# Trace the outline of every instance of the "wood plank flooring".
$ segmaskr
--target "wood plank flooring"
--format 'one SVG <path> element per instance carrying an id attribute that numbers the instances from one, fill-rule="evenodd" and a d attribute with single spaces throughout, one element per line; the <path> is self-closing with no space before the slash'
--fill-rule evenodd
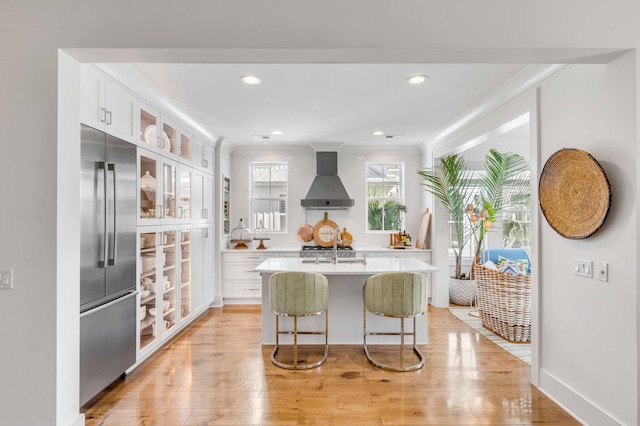
<path id="1" fill-rule="evenodd" d="M 260 306 L 231 306 L 209 310 L 179 336 L 125 378 L 117 381 L 84 408 L 87 425 L 334 425 L 578 425 L 576 421 L 530 384 L 530 367 L 492 343 L 444 309 L 429 308 L 430 344 L 420 347 L 426 359 L 425 368 L 415 372 L 398 373 L 379 370 L 367 361 L 360 346 L 331 346 L 327 362 L 319 368 L 303 371 L 282 370 L 270 363 L 271 348 L 260 345 Z M 298 355 L 303 359 L 310 355 L 304 351 Z M 279 356 L 288 356 L 285 350 Z"/>

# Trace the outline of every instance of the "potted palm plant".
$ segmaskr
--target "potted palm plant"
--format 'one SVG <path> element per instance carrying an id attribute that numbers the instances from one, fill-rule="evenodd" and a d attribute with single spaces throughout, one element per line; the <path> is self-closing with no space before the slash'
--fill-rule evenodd
<path id="1" fill-rule="evenodd" d="M 522 156 L 512 153 L 502 154 L 492 148 L 485 158 L 485 173 L 477 180 L 461 154 L 453 154 L 440 159 L 432 169 L 418 170 L 418 174 L 422 177 L 425 189 L 436 197 L 448 211 L 452 225 L 450 246 L 454 253 L 455 263 L 455 270 L 450 282 L 450 293 L 453 303 L 460 304 L 472 303 L 475 298 L 475 283 L 472 279 L 473 264 L 479 261 L 484 239 L 506 204 L 516 195 L 527 189 L 528 181 L 519 177 L 526 168 L 526 162 Z M 470 270 L 466 273 L 462 271 L 462 260 L 464 247 L 473 243 L 473 255 Z"/>

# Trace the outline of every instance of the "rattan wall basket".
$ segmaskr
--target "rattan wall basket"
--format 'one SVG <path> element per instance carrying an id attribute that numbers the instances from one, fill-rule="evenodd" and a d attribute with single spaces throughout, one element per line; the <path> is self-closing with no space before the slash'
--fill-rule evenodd
<path id="1" fill-rule="evenodd" d="M 565 148 L 553 154 L 547 161 L 541 173 L 539 184 L 539 200 L 541 209 L 550 226 L 563 237 L 571 239 L 582 239 L 593 235 L 603 224 L 609 211 L 611 200 L 611 188 L 605 172 L 598 162 L 587 152 L 577 149 Z"/>

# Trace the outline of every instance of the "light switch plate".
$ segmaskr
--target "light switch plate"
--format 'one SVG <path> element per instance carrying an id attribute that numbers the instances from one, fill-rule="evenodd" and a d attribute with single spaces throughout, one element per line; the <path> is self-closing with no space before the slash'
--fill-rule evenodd
<path id="1" fill-rule="evenodd" d="M 590 278 L 593 278 L 593 264 L 591 260 L 587 260 L 574 258 L 573 263 L 574 275 Z"/>
<path id="2" fill-rule="evenodd" d="M 10 268 L 6 268 L 4 269 L 0 269 L 0 289 L 12 289 L 13 287 L 13 270 Z"/>

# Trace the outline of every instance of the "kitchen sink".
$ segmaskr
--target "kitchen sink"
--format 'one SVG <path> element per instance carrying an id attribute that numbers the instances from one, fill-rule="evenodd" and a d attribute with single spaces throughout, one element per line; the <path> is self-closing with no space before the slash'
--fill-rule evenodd
<path id="1" fill-rule="evenodd" d="M 311 263 L 328 264 L 333 263 L 332 259 L 326 258 L 321 258 L 317 259 L 315 258 L 303 258 L 301 263 Z M 338 258 L 336 263 L 347 264 L 362 264 L 364 259 L 359 258 Z"/>

